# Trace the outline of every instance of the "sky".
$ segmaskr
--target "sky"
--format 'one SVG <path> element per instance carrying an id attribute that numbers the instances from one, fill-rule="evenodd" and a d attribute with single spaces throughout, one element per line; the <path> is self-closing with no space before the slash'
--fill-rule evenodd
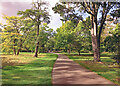
<path id="1" fill-rule="evenodd" d="M 6 24 L 5 23 L 7 22 L 2 18 L 3 14 L 4 14 L 8 16 L 16 16 L 18 11 L 23 11 L 27 9 L 31 8 L 32 4 L 31 6 L 31 2 L 34 0 L 0 0 L 0 23 Z M 61 26 L 62 24 L 62 22 L 60 20 L 60 15 L 59 14 L 55 14 L 52 9 L 52 6 L 53 8 L 58 1 L 59 3 L 59 0 L 43 0 L 49 2 L 50 6 L 49 4 L 49 9 L 50 11 L 49 12 L 51 16 L 51 24 L 50 22 L 49 27 L 54 29 L 55 30 Z"/>

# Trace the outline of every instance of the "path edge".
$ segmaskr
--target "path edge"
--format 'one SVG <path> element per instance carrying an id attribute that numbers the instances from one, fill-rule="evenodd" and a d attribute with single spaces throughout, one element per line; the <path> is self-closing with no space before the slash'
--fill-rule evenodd
<path id="1" fill-rule="evenodd" d="M 51 82 L 53 86 L 53 77 L 52 79 L 53 75 L 53 70 L 55 66 L 55 63 L 56 63 L 59 56 L 59 54 L 55 53 L 52 54 L 57 54 L 58 56 L 56 60 L 54 63 L 53 68 L 51 74 Z"/>

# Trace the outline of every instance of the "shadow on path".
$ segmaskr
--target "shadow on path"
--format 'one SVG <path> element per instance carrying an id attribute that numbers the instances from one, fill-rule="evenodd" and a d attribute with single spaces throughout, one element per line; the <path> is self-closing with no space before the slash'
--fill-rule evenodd
<path id="1" fill-rule="evenodd" d="M 57 54 L 59 55 L 58 58 L 55 63 L 54 66 L 52 74 L 52 82 L 53 86 L 94 86 L 92 85 L 97 86 L 95 85 L 100 86 L 118 86 L 108 80 L 104 78 L 103 78 L 95 73 L 90 71 L 87 69 L 86 69 L 73 61 L 66 56 L 65 56 L 61 54 Z"/>

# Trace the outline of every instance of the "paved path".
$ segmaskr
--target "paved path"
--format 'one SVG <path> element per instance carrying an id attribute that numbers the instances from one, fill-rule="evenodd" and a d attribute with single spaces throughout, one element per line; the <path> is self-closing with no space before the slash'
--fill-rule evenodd
<path id="1" fill-rule="evenodd" d="M 115 86 L 113 83 L 106 79 L 100 76 L 95 73 L 90 71 L 87 69 L 86 69 L 73 61 L 66 56 L 65 56 L 61 54 L 59 54 L 58 58 L 55 63 L 54 66 L 52 74 L 52 83 L 53 85 L 58 84 L 56 85 L 60 84 L 112 84 L 112 85 L 113 86 Z M 101 86 L 107 86 L 105 85 L 103 85 Z M 111 86 L 111 85 L 107 85 L 108 86 Z M 89 85 L 91 86 L 93 85 Z"/>

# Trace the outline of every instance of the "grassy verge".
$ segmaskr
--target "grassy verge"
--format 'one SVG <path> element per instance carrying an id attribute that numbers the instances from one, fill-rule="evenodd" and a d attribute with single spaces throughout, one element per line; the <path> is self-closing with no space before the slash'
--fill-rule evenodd
<path id="1" fill-rule="evenodd" d="M 2 72 L 2 84 L 17 84 L 15 85 L 22 84 L 44 84 L 48 85 L 46 84 L 51 84 L 51 74 L 54 63 L 56 60 L 56 59 L 58 56 L 54 54 L 50 54 L 49 53 L 45 54 L 39 54 L 39 57 L 37 58 L 33 58 L 31 54 L 20 54 L 20 58 L 21 57 L 19 61 L 17 58 L 18 62 L 23 60 L 24 62 L 25 60 L 25 64 L 23 61 L 23 64 L 19 63 L 20 64 L 16 64 L 13 66 L 14 65 L 9 66 L 7 65 L 3 67 Z M 8 61 L 12 62 L 9 60 L 8 60 Z M 29 59 L 30 61 L 27 60 Z M 13 58 L 12 56 L 11 58 Z M 31 59 L 33 60 L 30 60 Z M 27 62 L 29 63 L 26 63 Z"/>
<path id="2" fill-rule="evenodd" d="M 106 78 L 107 79 L 115 83 L 120 85 L 120 82 L 118 81 L 120 77 L 119 78 L 120 75 L 119 70 L 120 72 L 119 66 L 118 66 L 116 62 L 115 64 L 115 60 L 114 60 L 109 57 L 101 57 L 102 62 L 93 62 L 93 56 L 74 56 L 68 55 L 69 58 L 73 60 L 77 63 L 78 63 L 82 66 L 90 70 L 95 72 L 99 75 Z"/>

